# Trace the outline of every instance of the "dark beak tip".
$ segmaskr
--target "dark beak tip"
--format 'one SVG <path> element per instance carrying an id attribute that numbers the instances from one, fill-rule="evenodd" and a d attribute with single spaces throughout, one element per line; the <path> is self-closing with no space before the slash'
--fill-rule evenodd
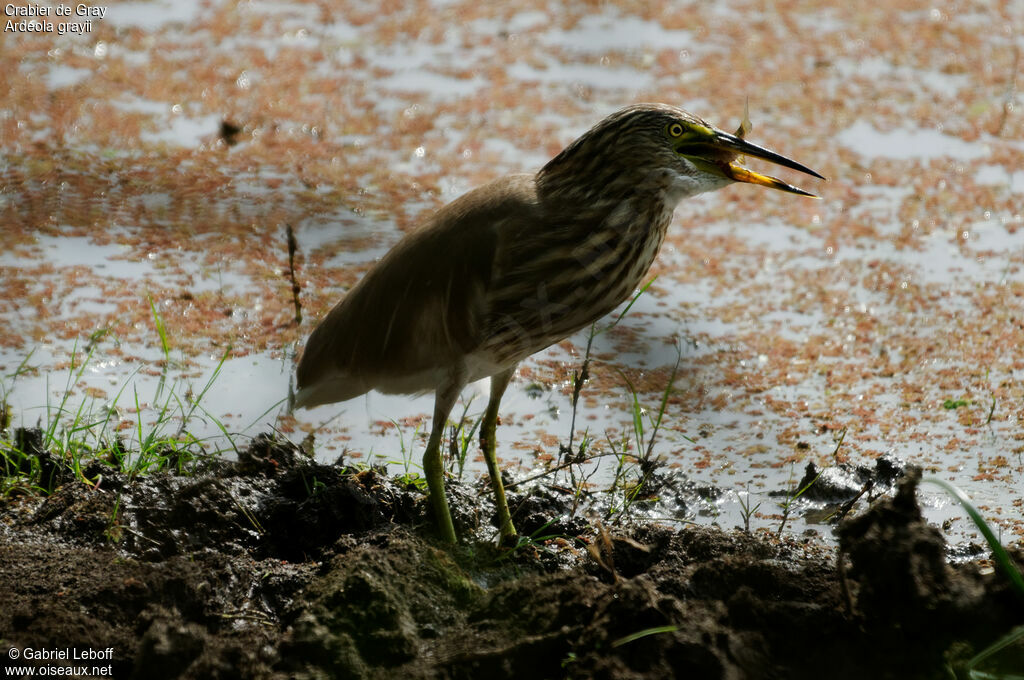
<path id="1" fill-rule="evenodd" d="M 822 200 L 822 197 L 818 195 L 795 186 L 789 185 L 788 184 L 788 188 L 778 187 L 779 188 L 790 193 L 818 200 Z"/>
<path id="2" fill-rule="evenodd" d="M 778 164 L 803 173 L 824 181 L 828 181 L 828 178 L 806 166 L 790 159 L 786 158 L 789 163 L 778 163 Z M 764 159 L 767 160 L 771 163 L 771 159 Z"/>
<path id="3" fill-rule="evenodd" d="M 768 149 L 757 145 L 737 136 L 726 133 L 720 133 L 719 138 L 725 142 L 725 146 L 733 151 L 798 171 L 828 182 L 828 178 L 800 163 Z"/>

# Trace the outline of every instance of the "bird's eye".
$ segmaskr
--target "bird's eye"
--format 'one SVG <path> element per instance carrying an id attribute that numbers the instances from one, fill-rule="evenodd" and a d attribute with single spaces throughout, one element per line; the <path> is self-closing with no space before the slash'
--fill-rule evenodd
<path id="1" fill-rule="evenodd" d="M 667 129 L 668 132 L 671 137 L 677 138 L 683 135 L 684 129 L 682 125 L 678 123 L 670 123 Z"/>

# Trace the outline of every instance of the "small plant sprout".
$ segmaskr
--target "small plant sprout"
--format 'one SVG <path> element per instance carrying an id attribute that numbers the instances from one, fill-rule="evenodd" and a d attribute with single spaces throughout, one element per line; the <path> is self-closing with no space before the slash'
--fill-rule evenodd
<path id="1" fill-rule="evenodd" d="M 615 328 L 622 320 L 641 296 L 649 289 L 657 277 L 653 277 L 637 291 L 630 301 L 609 325 L 598 329 L 596 321 L 591 325 L 585 350 L 583 362 L 578 372 L 574 370 L 572 401 L 572 410 L 568 443 L 560 447 L 560 456 L 572 456 L 579 397 L 583 386 L 590 376 L 589 369 L 593 342 L 596 337 Z M 576 456 L 584 457 L 584 447 L 589 441 L 585 432 L 584 437 Z"/>
<path id="2" fill-rule="evenodd" d="M 750 522 L 752 517 L 760 507 L 760 502 L 752 506 L 750 504 L 749 482 L 747 484 L 744 491 L 738 494 L 738 498 L 741 508 L 745 533 L 750 534 Z"/>
<path id="3" fill-rule="evenodd" d="M 531 547 L 538 550 L 544 551 L 549 549 L 543 544 L 547 541 L 563 537 L 559 534 L 555 533 L 545 533 L 554 522 L 556 518 L 552 518 L 528 536 L 522 535 L 517 537 L 515 545 L 497 559 L 499 562 L 509 559 L 524 550 Z"/>
<path id="4" fill-rule="evenodd" d="M 781 505 L 783 512 L 776 535 L 781 536 L 787 523 L 791 509 L 797 500 L 816 482 L 825 469 L 823 467 L 814 478 L 802 487 L 789 495 Z"/>
<path id="5" fill-rule="evenodd" d="M 400 464 L 403 468 L 403 474 L 399 477 L 403 483 L 413 485 L 426 492 L 427 487 L 425 478 L 417 472 L 413 471 L 413 468 L 422 469 L 421 465 L 415 462 L 413 456 L 413 444 L 420 432 L 423 423 L 417 423 L 409 442 L 410 446 L 406 447 L 404 431 L 401 425 L 393 419 L 389 421 L 395 426 L 399 439 L 399 445 L 401 460 L 387 460 L 388 464 Z"/>
<path id="6" fill-rule="evenodd" d="M 822 468 L 817 475 L 801 488 L 787 496 L 787 498 L 781 505 L 783 512 L 782 518 L 776 534 L 781 536 L 789 517 L 790 512 L 795 502 L 814 485 L 827 468 Z M 848 428 L 844 427 L 832 438 L 836 445 L 831 455 L 831 459 L 835 462 L 839 462 L 839 452 L 845 439 Z M 793 479 L 791 465 L 791 474 L 790 479 Z"/>
<path id="7" fill-rule="evenodd" d="M 457 479 L 462 480 L 469 450 L 473 444 L 475 436 L 483 420 L 482 413 L 472 420 L 472 427 L 467 430 L 465 426 L 469 420 L 468 413 L 474 399 L 474 394 L 465 404 L 461 415 L 457 423 L 450 424 L 449 451 L 449 463 L 451 471 L 457 470 Z"/>
<path id="8" fill-rule="evenodd" d="M 617 448 L 612 440 L 608 439 L 609 444 L 618 459 L 618 463 L 612 489 L 621 488 L 623 492 L 621 508 L 614 503 L 609 509 L 609 519 L 613 513 L 620 513 L 620 518 L 625 515 L 642 491 L 656 468 L 654 453 L 655 444 L 662 426 L 669 399 L 674 388 L 675 381 L 682 358 L 682 351 L 680 345 L 676 343 L 677 357 L 661 395 L 658 410 L 652 415 L 642 406 L 638 392 L 629 377 L 624 373 L 620 372 L 629 393 L 631 401 L 632 429 L 632 442 L 636 452 L 631 457 L 627 452 L 630 437 L 624 436 L 621 442 L 621 448 Z M 631 472 L 635 473 L 634 480 L 629 480 L 626 476 Z"/>

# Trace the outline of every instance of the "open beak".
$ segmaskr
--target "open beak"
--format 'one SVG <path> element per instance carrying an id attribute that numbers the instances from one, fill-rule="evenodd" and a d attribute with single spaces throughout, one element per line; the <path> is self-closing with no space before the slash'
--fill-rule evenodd
<path id="1" fill-rule="evenodd" d="M 736 156 L 748 156 L 764 160 L 822 179 L 827 178 L 799 163 L 767 149 L 751 143 L 735 135 L 716 130 L 712 145 L 718 150 L 725 151 Z M 759 174 L 741 166 L 737 160 L 722 161 L 719 166 L 725 176 L 735 181 L 760 185 L 796 194 L 818 198 L 815 194 L 796 187 L 774 177 Z"/>

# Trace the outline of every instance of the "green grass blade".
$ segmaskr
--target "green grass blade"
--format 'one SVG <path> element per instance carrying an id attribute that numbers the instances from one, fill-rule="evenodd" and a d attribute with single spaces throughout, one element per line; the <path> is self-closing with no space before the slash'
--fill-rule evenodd
<path id="1" fill-rule="evenodd" d="M 228 346 L 207 382 L 197 396 L 191 400 L 191 407 L 187 413 L 183 413 L 183 420 L 182 427 L 184 428 L 205 396 L 219 376 L 224 364 L 232 351 L 232 347 Z"/>
<path id="2" fill-rule="evenodd" d="M 1024 578 L 978 510 L 974 507 L 969 498 L 964 492 L 952 483 L 934 476 L 929 476 L 921 481 L 939 486 L 958 501 L 984 536 L 991 550 L 996 561 L 1007 576 L 1019 596 L 1024 597 Z"/>
<path id="3" fill-rule="evenodd" d="M 664 626 L 654 627 L 642 630 L 625 636 L 616 640 L 611 643 L 612 648 L 618 647 L 652 635 L 674 632 L 678 630 L 678 626 L 674 625 L 666 625 Z"/>
<path id="4" fill-rule="evenodd" d="M 169 355 L 170 351 L 167 333 L 165 326 L 156 307 L 151 294 L 147 294 L 147 298 L 154 320 L 154 324 L 161 343 L 162 352 L 166 360 L 169 364 L 170 359 Z"/>
<path id="5" fill-rule="evenodd" d="M 971 680 L 1019 680 L 1024 677 L 1024 672 L 1011 674 L 1000 672 L 992 673 L 976 669 L 982 663 L 1002 650 L 1024 637 L 1024 626 L 1018 626 L 996 642 L 973 657 L 966 665 Z"/>
<path id="6" fill-rule="evenodd" d="M 644 294 L 657 278 L 657 275 L 648 281 L 642 288 L 640 288 L 627 305 L 612 323 L 598 331 L 597 334 L 601 334 L 614 328 L 623 319 L 640 297 Z"/>
<path id="7" fill-rule="evenodd" d="M 663 392 L 656 418 L 652 418 L 652 430 L 645 456 L 646 459 L 650 459 L 653 453 L 654 446 L 667 406 L 668 401 L 674 389 L 674 385 L 678 372 L 682 357 L 682 348 L 677 344 L 677 359 L 674 365 L 667 384 Z"/>
<path id="8" fill-rule="evenodd" d="M 632 405 L 631 409 L 633 422 L 634 435 L 637 447 L 636 454 L 638 458 L 643 455 L 645 438 L 644 434 L 643 413 L 635 387 L 625 373 L 619 370 L 619 373 L 625 382 L 632 399 Z"/>

